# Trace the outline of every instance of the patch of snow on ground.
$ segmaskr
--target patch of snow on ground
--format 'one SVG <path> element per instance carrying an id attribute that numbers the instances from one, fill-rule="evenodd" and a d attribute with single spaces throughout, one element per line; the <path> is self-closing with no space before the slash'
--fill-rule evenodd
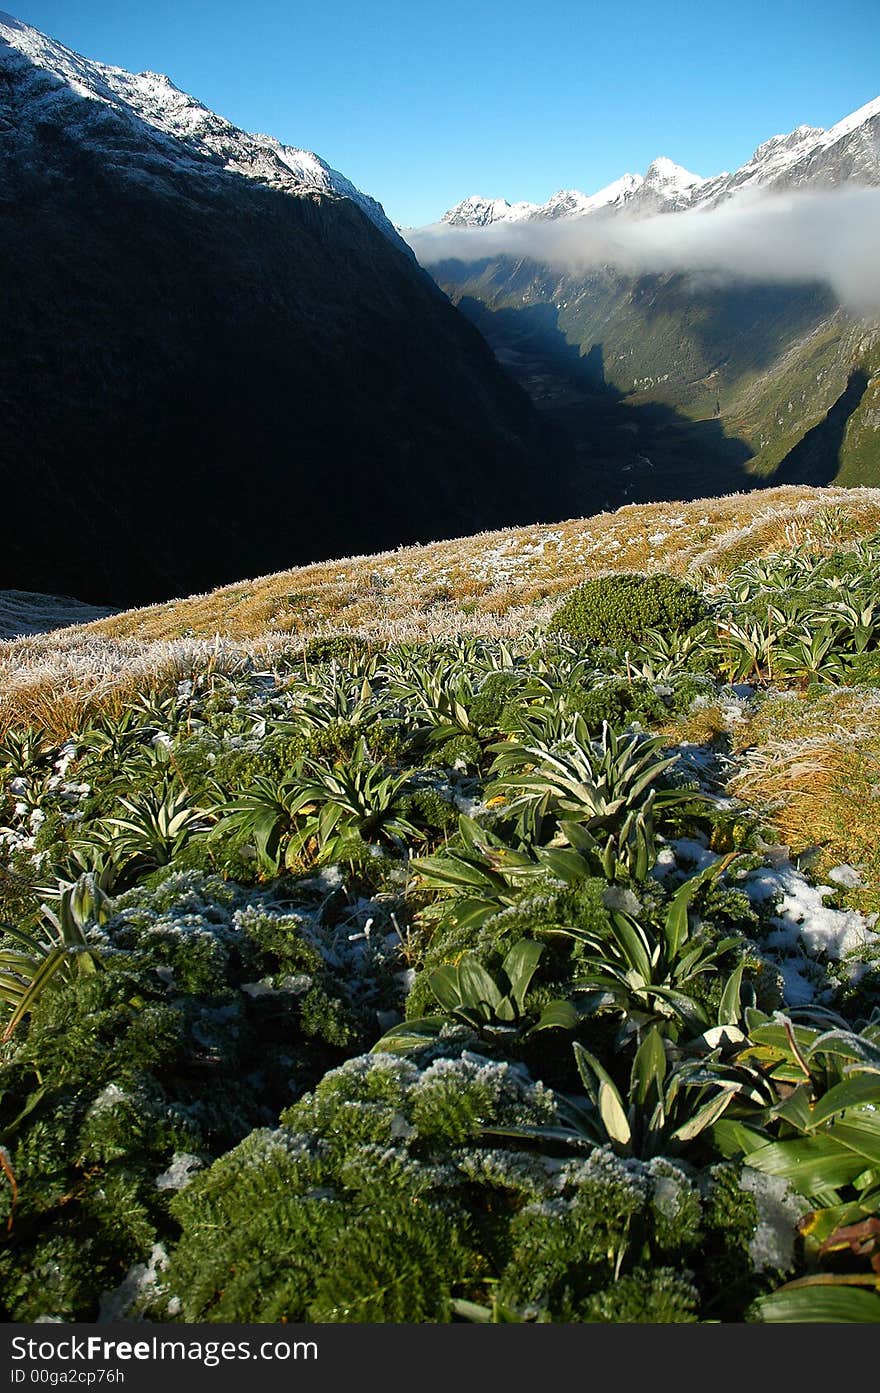
<path id="1" fill-rule="evenodd" d="M 796 1229 L 797 1222 L 809 1208 L 809 1203 L 794 1192 L 783 1178 L 767 1174 L 744 1166 L 740 1180 L 740 1188 L 754 1197 L 758 1213 L 758 1225 L 748 1248 L 755 1271 L 767 1269 L 786 1273 L 794 1266 Z"/>
<path id="2" fill-rule="evenodd" d="M 880 943 L 880 936 L 873 930 L 872 921 L 858 911 L 849 909 L 838 910 L 825 905 L 824 899 L 834 892 L 834 887 L 827 885 L 812 886 L 794 865 L 787 863 L 772 868 L 762 867 L 750 872 L 744 882 L 744 888 L 752 901 L 759 904 L 775 901 L 776 913 L 770 918 L 776 928 L 767 941 L 772 948 L 796 948 L 801 944 L 813 955 L 824 954 L 838 961 L 850 954 Z"/>
<path id="3" fill-rule="evenodd" d="M 164 1246 L 158 1243 L 153 1246 L 147 1263 L 134 1264 L 118 1287 L 111 1291 L 102 1293 L 100 1299 L 98 1322 L 103 1323 L 125 1319 L 139 1305 L 158 1291 L 161 1280 L 160 1274 L 167 1265 L 168 1257 Z"/>
<path id="4" fill-rule="evenodd" d="M 863 877 L 856 868 L 848 864 L 843 864 L 829 869 L 828 878 L 838 885 L 850 889 L 858 888 L 864 884 Z"/>
<path id="5" fill-rule="evenodd" d="M 697 873 L 706 869 L 720 859 L 718 855 L 707 848 L 703 843 L 691 838 L 680 838 L 668 842 L 658 853 L 654 874 L 656 878 L 662 878 L 672 871 L 686 867 L 688 871 Z"/>
<path id="6" fill-rule="evenodd" d="M 169 1167 L 156 1178 L 155 1184 L 157 1189 L 169 1189 L 177 1191 L 185 1187 L 192 1178 L 194 1172 L 201 1168 L 202 1162 L 199 1157 L 193 1154 L 184 1152 L 180 1153 L 175 1152 Z"/>

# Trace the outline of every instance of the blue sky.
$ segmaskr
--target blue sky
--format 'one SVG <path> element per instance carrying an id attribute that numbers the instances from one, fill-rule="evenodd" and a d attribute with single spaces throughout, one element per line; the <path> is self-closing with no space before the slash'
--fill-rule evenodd
<path id="1" fill-rule="evenodd" d="M 880 34 L 877 0 L 739 0 L 733 4 L 709 0 L 603 0 L 508 0 L 504 4 L 479 0 L 324 0 L 324 4 L 258 0 L 0 0 L 0 7 L 92 58 L 135 70 L 156 69 L 237 124 L 315 151 L 384 204 L 392 219 L 407 226 L 427 223 L 468 193 L 543 201 L 561 186 L 593 191 L 626 171 L 643 172 L 653 157 L 663 153 L 703 176 L 740 166 L 762 140 L 803 123 L 826 126 L 880 94 Z"/>

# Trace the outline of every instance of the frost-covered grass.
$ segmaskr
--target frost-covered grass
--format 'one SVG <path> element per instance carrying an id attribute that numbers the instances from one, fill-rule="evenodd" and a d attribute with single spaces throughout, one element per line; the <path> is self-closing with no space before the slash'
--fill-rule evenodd
<path id="1" fill-rule="evenodd" d="M 867 1290 L 878 1210 L 880 1071 L 878 872 L 866 811 L 877 728 L 880 618 L 871 607 L 880 547 L 854 538 L 827 504 L 815 534 L 780 555 L 704 576 L 691 630 L 666 634 L 617 626 L 620 648 L 537 623 L 482 635 L 354 636 L 349 622 L 311 638 L 104 638 L 97 627 L 19 644 L 35 693 L 52 663 L 65 665 L 73 693 L 65 710 L 19 707 L 0 744 L 0 984 L 6 1033 L 0 1047 L 0 1217 L 11 1233 L 0 1263 L 0 1298 L 6 1318 L 297 1321 L 852 1319 Z M 653 547 L 684 531 L 666 506 L 644 526 Z M 608 587 L 586 587 L 580 612 L 600 628 Z M 563 539 L 530 540 L 527 570 Z M 828 638 L 818 649 L 800 642 L 804 622 Z M 81 663 L 94 679 L 87 701 L 76 687 Z M 793 835 L 797 816 L 818 852 Z M 860 1235 L 853 1253 L 838 1229 Z"/>
<path id="2" fill-rule="evenodd" d="M 880 803 L 880 690 L 874 686 L 851 689 L 769 692 L 752 703 L 748 716 L 730 736 L 737 755 L 731 791 L 762 810 L 793 855 L 811 857 L 817 874 L 826 876 L 837 864 L 853 862 L 859 873 L 847 888 L 853 904 L 875 912 L 880 909 L 880 845 L 876 834 Z"/>
<path id="3" fill-rule="evenodd" d="M 546 621 L 560 596 L 589 576 L 623 571 L 666 572 L 698 578 L 724 574 L 744 559 L 807 543 L 827 548 L 872 533 L 880 524 L 880 490 L 814 489 L 794 486 L 693 502 L 626 506 L 612 514 L 528 527 L 319 564 L 226 586 L 210 593 L 135 610 L 86 626 L 0 645 L 0 724 L 33 720 L 75 723 L 88 703 L 107 702 L 142 685 L 147 675 L 205 662 L 215 647 L 222 665 L 248 656 L 265 665 L 312 637 L 347 631 L 383 641 L 418 642 L 470 634 L 494 638 L 513 638 Z"/>

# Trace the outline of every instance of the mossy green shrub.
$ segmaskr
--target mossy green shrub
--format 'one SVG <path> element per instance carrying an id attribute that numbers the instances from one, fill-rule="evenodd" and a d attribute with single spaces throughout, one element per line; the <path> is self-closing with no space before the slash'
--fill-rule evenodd
<path id="1" fill-rule="evenodd" d="M 176 1185 L 259 1126 L 275 1122 L 281 1109 L 321 1078 L 327 1069 L 372 1044 L 379 1034 L 376 1011 L 401 1006 L 394 961 L 323 924 L 316 907 L 328 897 L 324 887 L 299 892 L 300 908 L 278 902 L 272 891 L 248 892 L 215 876 L 173 875 L 156 888 L 141 886 L 120 897 L 105 928 L 90 931 L 102 970 L 42 995 L 34 1011 L 0 1050 L 0 1134 L 17 1187 L 17 1199 L 5 1179 L 0 1188 L 0 1225 L 13 1224 L 0 1258 L 0 1310 L 10 1320 L 95 1320 L 101 1294 L 116 1289 L 134 1264 L 147 1264 L 154 1244 L 168 1244 L 177 1230 L 167 1205 Z"/>
<path id="2" fill-rule="evenodd" d="M 471 735 L 463 734 L 452 737 L 437 748 L 435 758 L 442 766 L 450 769 L 457 768 L 476 771 L 485 762 L 491 762 L 491 757 L 487 757 L 478 739 Z"/>
<path id="3" fill-rule="evenodd" d="M 654 692 L 661 695 L 671 711 L 677 715 L 687 714 L 698 703 L 710 702 L 716 694 L 717 687 L 713 679 L 704 672 L 687 671 L 674 674 L 667 683 L 654 684 Z M 707 659 L 707 664 L 712 660 Z"/>
<path id="4" fill-rule="evenodd" d="M 443 1322 L 453 1318 L 457 1299 L 491 1306 L 494 1297 L 521 1320 L 676 1321 L 739 1317 L 760 1285 L 748 1251 L 757 1218 L 754 1200 L 739 1189 L 737 1168 L 723 1163 L 699 1178 L 681 1161 L 622 1161 L 604 1147 L 582 1156 L 545 1155 L 493 1130 L 553 1128 L 559 1120 L 554 1096 L 520 1067 L 455 1050 L 449 1039 L 445 1058 L 424 1054 L 418 1062 L 383 1054 L 354 1059 L 327 1075 L 315 1091 L 283 1115 L 281 1128 L 257 1131 L 182 1190 L 172 1204 L 183 1233 L 163 1277 L 163 1295 L 148 1312 L 152 1318 L 197 1321 Z"/>
<path id="5" fill-rule="evenodd" d="M 684 634 L 708 615 L 706 601 L 692 586 L 668 575 L 647 576 L 633 573 L 624 573 L 589 580 L 572 593 L 554 613 L 548 626 L 549 633 L 558 632 L 582 645 L 610 645 L 619 649 L 637 645 L 652 629 L 666 634 Z"/>
<path id="6" fill-rule="evenodd" d="M 410 820 L 416 825 L 427 829 L 435 834 L 456 828 L 459 817 L 458 810 L 453 802 L 443 796 L 439 789 L 426 786 L 417 788 L 410 794 L 405 794 L 400 802 L 401 815 Z"/>
<path id="7" fill-rule="evenodd" d="M 624 677 L 610 676 L 598 680 L 592 687 L 575 686 L 565 689 L 561 694 L 561 702 L 566 710 L 582 716 L 590 727 L 600 731 L 604 721 L 616 728 L 624 728 L 634 720 L 646 725 L 663 721 L 668 715 L 668 707 L 653 685 L 643 678 L 628 680 Z"/>
<path id="8" fill-rule="evenodd" d="M 193 1107 L 199 1075 L 198 1056 L 209 1053 L 189 1036 L 195 1022 L 180 1005 L 170 1002 L 154 975 L 131 971 L 122 961 L 113 961 L 96 977 L 80 979 L 65 991 L 45 995 L 25 1035 L 5 1047 L 1 1078 L 6 1150 L 18 1190 L 15 1198 L 5 1182 L 0 1192 L 0 1220 L 11 1227 L 0 1256 L 0 1305 L 7 1320 L 32 1321 L 41 1316 L 70 1320 L 95 1318 L 99 1294 L 120 1284 L 131 1264 L 146 1257 L 160 1233 L 174 1231 L 167 1214 L 168 1192 L 156 1186 L 159 1177 L 173 1165 L 175 1156 L 191 1158 L 197 1166 L 228 1144 L 234 1123 L 210 1144 L 211 1118 Z M 235 1056 L 223 1058 L 216 1024 L 217 1063 L 229 1067 Z M 240 1126 L 248 1117 L 239 1100 L 234 1110 Z M 166 1089 L 158 1075 L 184 1083 Z M 219 1077 L 220 1093 L 228 1092 L 229 1082 Z"/>
<path id="9" fill-rule="evenodd" d="M 234 793 L 247 789 L 257 777 L 282 778 L 308 750 L 308 739 L 305 732 L 295 734 L 271 732 L 260 738 L 250 738 L 236 745 L 223 747 L 210 763 L 198 759 L 205 742 L 194 748 L 184 745 L 178 760 L 182 772 L 189 786 L 198 781 L 199 766 L 215 785 Z"/>
<path id="10" fill-rule="evenodd" d="M 468 709 L 469 718 L 475 727 L 486 733 L 492 733 L 502 730 L 505 716 L 511 706 L 517 710 L 520 704 L 516 699 L 516 695 L 523 682 L 522 675 L 508 670 L 498 670 L 488 675 Z"/>
<path id="11" fill-rule="evenodd" d="M 317 664 L 335 662 L 341 666 L 347 666 L 370 651 L 370 643 L 360 635 L 340 633 L 328 636 L 312 638 L 305 646 L 304 655 L 307 662 Z"/>
<path id="12" fill-rule="evenodd" d="M 306 742 L 306 752 L 311 758 L 331 763 L 352 758 L 362 741 L 370 759 L 376 762 L 394 763 L 399 755 L 403 744 L 400 732 L 393 723 L 371 722 L 353 722 L 340 719 L 310 733 Z"/>
<path id="13" fill-rule="evenodd" d="M 848 662 L 846 679 L 848 685 L 880 687 L 880 651 L 875 650 L 851 656 Z"/>

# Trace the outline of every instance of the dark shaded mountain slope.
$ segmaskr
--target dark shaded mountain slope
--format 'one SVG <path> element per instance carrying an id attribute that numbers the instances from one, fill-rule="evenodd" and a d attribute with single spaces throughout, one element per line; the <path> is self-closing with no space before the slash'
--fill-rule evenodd
<path id="1" fill-rule="evenodd" d="M 35 70 L 0 45 L 0 586 L 64 593 L 119 605 L 146 602 L 313 560 L 531 520 L 548 520 L 584 509 L 564 450 L 476 332 L 450 305 L 402 247 L 383 234 L 350 199 L 312 190 L 280 191 L 187 150 L 179 160 L 168 137 L 76 92 L 43 69 Z"/>

